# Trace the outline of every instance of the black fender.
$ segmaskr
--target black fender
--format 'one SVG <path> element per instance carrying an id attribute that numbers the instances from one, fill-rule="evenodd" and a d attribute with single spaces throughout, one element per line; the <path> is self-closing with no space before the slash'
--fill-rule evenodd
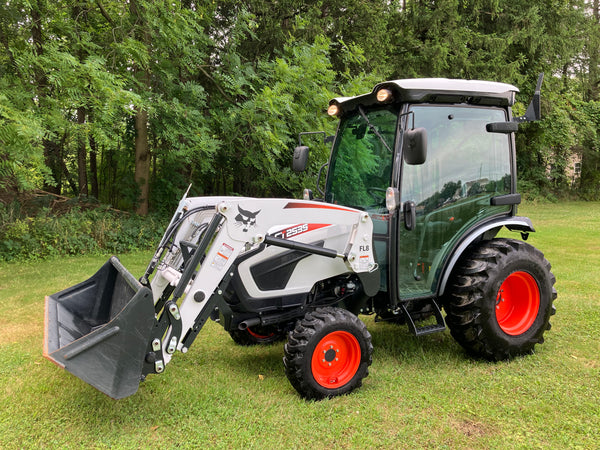
<path id="1" fill-rule="evenodd" d="M 490 237 L 494 237 L 503 226 L 512 231 L 520 231 L 523 233 L 536 232 L 530 219 L 526 217 L 516 216 L 511 217 L 506 217 L 498 218 L 480 225 L 469 232 L 454 249 L 443 268 L 441 274 L 437 293 L 438 297 L 443 296 L 447 283 L 456 264 L 469 245 L 481 238 L 487 233 Z"/>

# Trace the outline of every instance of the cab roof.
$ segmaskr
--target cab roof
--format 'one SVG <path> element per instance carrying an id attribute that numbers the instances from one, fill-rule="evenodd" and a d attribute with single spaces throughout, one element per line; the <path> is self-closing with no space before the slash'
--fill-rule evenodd
<path id="1" fill-rule="evenodd" d="M 389 89 L 393 94 L 393 102 L 428 103 L 464 103 L 489 106 L 512 106 L 515 101 L 515 94 L 520 91 L 517 87 L 508 84 L 488 81 L 438 78 L 421 78 L 419 79 L 407 79 L 388 81 L 377 84 L 371 93 L 361 95 L 354 97 L 342 97 L 331 99 L 330 104 L 339 104 L 344 111 L 351 111 L 360 105 L 369 106 L 378 103 L 376 96 L 377 92 L 382 89 Z"/>

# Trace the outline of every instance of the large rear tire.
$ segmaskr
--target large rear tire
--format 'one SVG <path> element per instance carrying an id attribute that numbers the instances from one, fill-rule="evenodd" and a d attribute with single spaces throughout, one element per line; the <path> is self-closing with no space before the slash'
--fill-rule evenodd
<path id="1" fill-rule="evenodd" d="M 557 295 L 554 286 L 555 280 L 550 264 L 539 250 L 521 241 L 510 239 L 494 239 L 475 244 L 459 262 L 453 273 L 453 280 L 444 299 L 444 306 L 447 313 L 446 322 L 453 336 L 471 355 L 491 360 L 503 360 L 533 352 L 535 344 L 544 343 L 543 333 L 550 328 L 549 318 L 556 312 L 553 302 Z"/>
<path id="2" fill-rule="evenodd" d="M 363 378 L 368 375 L 368 367 L 371 363 L 373 348 L 370 335 L 363 322 L 350 312 L 341 308 L 325 307 L 306 314 L 304 318 L 298 321 L 294 329 L 289 335 L 284 350 L 284 363 L 287 377 L 294 388 L 306 399 L 319 399 L 346 394 L 361 386 Z"/>

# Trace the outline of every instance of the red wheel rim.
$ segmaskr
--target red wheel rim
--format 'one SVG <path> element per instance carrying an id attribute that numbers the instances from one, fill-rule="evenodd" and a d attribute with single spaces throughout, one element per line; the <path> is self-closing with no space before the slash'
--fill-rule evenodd
<path id="1" fill-rule="evenodd" d="M 311 368 L 314 379 L 320 385 L 326 388 L 332 389 L 340 387 L 350 382 L 356 373 L 360 365 L 361 355 L 361 351 L 359 343 L 355 336 L 348 332 L 344 331 L 335 331 L 325 336 L 317 345 L 313 354 L 311 362 Z"/>
<path id="2" fill-rule="evenodd" d="M 497 295 L 495 311 L 497 321 L 500 327 L 506 334 L 515 336 L 522 334 L 528 330 L 534 322 L 537 316 L 540 305 L 540 295 L 538 285 L 533 276 L 525 272 L 519 271 L 511 274 L 506 278 L 500 287 Z"/>

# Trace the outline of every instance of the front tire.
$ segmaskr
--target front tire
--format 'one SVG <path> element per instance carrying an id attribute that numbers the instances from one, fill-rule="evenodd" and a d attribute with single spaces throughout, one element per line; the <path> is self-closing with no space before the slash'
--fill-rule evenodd
<path id="1" fill-rule="evenodd" d="M 346 394 L 361 386 L 363 378 L 368 375 L 368 367 L 371 363 L 373 348 L 370 335 L 363 322 L 350 312 L 341 308 L 325 307 L 306 314 L 304 318 L 298 321 L 295 328 L 289 335 L 284 350 L 284 363 L 287 377 L 294 388 L 306 399 L 321 399 Z"/>
<path id="2" fill-rule="evenodd" d="M 539 250 L 521 241 L 510 239 L 495 239 L 474 245 L 458 264 L 453 273 L 453 281 L 445 298 L 444 304 L 447 314 L 446 321 L 452 335 L 471 355 L 494 361 L 508 359 L 533 352 L 535 344 L 544 343 L 543 333 L 550 328 L 549 318 L 555 313 L 553 302 L 556 297 L 555 280 L 550 264 Z"/>

